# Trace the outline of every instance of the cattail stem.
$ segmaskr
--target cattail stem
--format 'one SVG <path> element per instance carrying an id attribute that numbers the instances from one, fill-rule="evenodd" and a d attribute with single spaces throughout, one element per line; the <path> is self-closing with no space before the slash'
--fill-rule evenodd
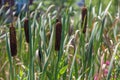
<path id="1" fill-rule="evenodd" d="M 60 50 L 61 37 L 62 30 L 62 26 L 61 22 L 57 20 L 56 23 L 55 29 L 56 27 L 55 36 L 55 50 L 58 51 Z"/>
<path id="2" fill-rule="evenodd" d="M 81 26 L 85 28 L 83 28 L 83 33 L 86 33 L 87 23 L 87 9 L 88 8 L 84 7 L 82 9 L 82 21 Z"/>
<path id="3" fill-rule="evenodd" d="M 29 43 L 29 22 L 27 18 L 26 18 L 24 22 L 24 29 L 26 40 L 27 43 Z"/>
<path id="4" fill-rule="evenodd" d="M 17 44 L 16 35 L 15 26 L 14 28 L 13 24 L 11 24 L 10 29 L 10 46 L 11 52 L 11 56 L 13 56 L 17 55 Z"/>

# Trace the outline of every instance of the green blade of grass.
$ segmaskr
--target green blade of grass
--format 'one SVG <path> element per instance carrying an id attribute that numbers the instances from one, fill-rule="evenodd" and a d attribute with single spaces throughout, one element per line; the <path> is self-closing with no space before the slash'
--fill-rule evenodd
<path id="1" fill-rule="evenodd" d="M 106 80 L 110 80 L 111 76 L 111 75 L 113 64 L 115 57 L 115 56 L 117 52 L 118 46 L 120 45 L 120 41 L 119 43 L 116 44 L 118 45 L 116 45 L 111 59 L 109 68 L 107 78 Z"/>
<path id="2" fill-rule="evenodd" d="M 14 80 L 14 76 L 12 64 L 12 60 L 10 48 L 8 40 L 8 37 L 6 33 L 6 45 L 8 56 L 9 61 L 10 65 L 10 73 L 9 71 L 10 75 L 10 80 Z"/>
<path id="3" fill-rule="evenodd" d="M 78 47 L 77 45 L 75 52 L 73 59 L 72 64 L 70 69 L 69 80 L 72 80 L 72 76 L 73 68 L 75 61 L 78 49 Z"/>

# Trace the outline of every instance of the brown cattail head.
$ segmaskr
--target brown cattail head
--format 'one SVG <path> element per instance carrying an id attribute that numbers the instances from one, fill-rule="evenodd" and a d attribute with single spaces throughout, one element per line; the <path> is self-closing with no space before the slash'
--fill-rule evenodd
<path id="1" fill-rule="evenodd" d="M 55 31 L 56 29 L 55 34 L 55 50 L 58 51 L 60 50 L 61 37 L 62 29 L 62 25 L 60 21 L 56 21 Z"/>
<path id="2" fill-rule="evenodd" d="M 70 37 L 73 33 L 73 29 L 74 31 L 73 26 L 72 24 L 69 28 L 69 33 L 68 33 Z"/>
<path id="3" fill-rule="evenodd" d="M 26 18 L 24 22 L 24 29 L 26 40 L 27 43 L 29 43 L 29 22 L 27 18 Z"/>
<path id="4" fill-rule="evenodd" d="M 81 26 L 85 28 L 83 28 L 83 33 L 86 33 L 87 23 L 87 9 L 88 8 L 84 7 L 82 9 L 82 21 Z"/>
<path id="5" fill-rule="evenodd" d="M 30 6 L 33 2 L 33 0 L 30 0 L 29 2 Z"/>
<path id="6" fill-rule="evenodd" d="M 59 20 L 57 17 L 56 22 L 56 23 L 60 21 Z"/>
<path id="7" fill-rule="evenodd" d="M 13 56 L 17 55 L 17 46 L 16 33 L 15 28 L 12 23 L 9 29 L 10 29 L 10 46 L 11 52 L 11 56 Z"/>
<path id="8" fill-rule="evenodd" d="M 2 0 L 0 0 L 0 9 L 2 5 Z"/>
<path id="9" fill-rule="evenodd" d="M 10 5 L 9 3 L 10 6 L 14 6 L 14 2 L 16 1 L 13 0 L 9 0 Z"/>

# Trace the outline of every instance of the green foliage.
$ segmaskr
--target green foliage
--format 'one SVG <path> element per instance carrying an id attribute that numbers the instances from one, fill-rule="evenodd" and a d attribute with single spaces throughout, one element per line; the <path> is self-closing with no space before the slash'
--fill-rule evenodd
<path id="1" fill-rule="evenodd" d="M 95 77 L 100 80 L 100 79 L 115 80 L 120 78 L 120 73 L 119 75 L 120 69 L 119 59 L 120 57 L 120 45 L 119 47 L 120 39 L 119 27 L 120 25 L 119 21 L 119 16 L 115 16 L 119 13 L 118 9 L 120 4 L 116 2 L 120 1 L 118 0 L 108 0 L 104 1 L 100 0 L 96 1 L 97 0 L 86 0 L 85 6 L 87 7 L 88 11 L 87 18 L 88 16 L 87 23 L 87 29 L 86 34 L 82 33 L 83 29 L 82 25 L 81 24 L 82 21 L 81 16 L 82 8 L 78 7 L 75 3 L 76 3 L 75 0 L 39 0 L 33 3 L 33 5 L 29 6 L 29 10 L 27 13 L 21 12 L 15 20 L 13 20 L 14 25 L 16 29 L 17 37 L 16 35 L 17 41 L 17 45 L 18 53 L 16 57 L 11 57 L 11 54 L 9 40 L 9 26 L 8 28 L 9 23 L 5 23 L 5 20 L 6 14 L 1 14 L 1 13 L 5 12 L 2 10 L 3 6 L 0 10 L 0 63 L 0 79 L 11 80 L 67 80 L 94 80 Z M 61 45 L 59 51 L 55 51 L 55 29 L 56 19 L 59 18 L 62 24 Z M 27 17 L 29 21 L 29 43 L 26 43 L 25 38 L 24 27 L 23 29 L 24 23 L 24 19 Z M 110 61 L 110 64 L 107 64 L 106 61 Z M 71 32 L 70 31 L 69 33 L 70 29 L 72 29 Z M 105 73 L 105 70 L 109 70 L 107 71 Z"/>

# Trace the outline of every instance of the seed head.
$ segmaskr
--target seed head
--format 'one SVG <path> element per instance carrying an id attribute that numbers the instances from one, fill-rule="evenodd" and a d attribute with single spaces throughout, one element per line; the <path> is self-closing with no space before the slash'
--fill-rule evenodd
<path id="1" fill-rule="evenodd" d="M 69 35 L 70 37 L 73 33 L 73 29 L 74 31 L 73 26 L 72 24 L 69 28 Z"/>
<path id="2" fill-rule="evenodd" d="M 31 5 L 33 2 L 33 0 L 30 0 L 29 4 Z"/>
<path id="3" fill-rule="evenodd" d="M 87 23 L 87 9 L 88 8 L 84 7 L 82 9 L 82 21 L 81 26 L 85 28 L 83 28 L 83 33 L 86 33 Z"/>
<path id="4" fill-rule="evenodd" d="M 62 25 L 60 21 L 56 21 L 55 32 L 55 50 L 58 51 L 60 50 L 61 37 L 62 29 Z"/>
<path id="5" fill-rule="evenodd" d="M 27 18 L 26 18 L 24 22 L 24 29 L 26 40 L 27 43 L 29 43 L 29 22 Z"/>
<path id="6" fill-rule="evenodd" d="M 9 29 L 10 29 L 10 46 L 11 52 L 11 56 L 13 56 L 17 55 L 17 46 L 16 33 L 15 28 L 12 23 Z"/>

